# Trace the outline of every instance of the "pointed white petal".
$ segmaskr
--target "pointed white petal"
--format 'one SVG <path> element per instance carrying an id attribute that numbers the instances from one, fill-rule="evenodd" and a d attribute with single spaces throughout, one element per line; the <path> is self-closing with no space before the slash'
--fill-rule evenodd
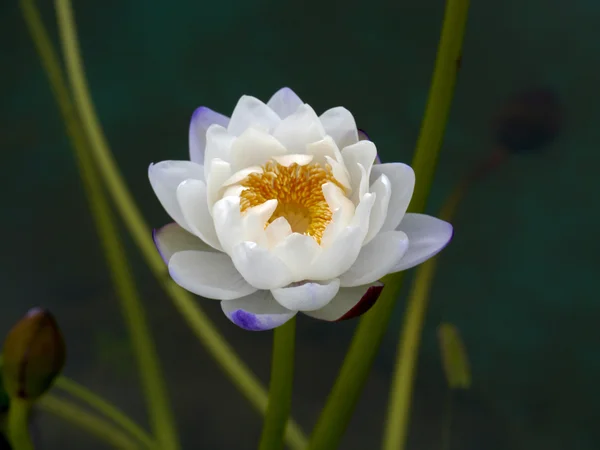
<path id="1" fill-rule="evenodd" d="M 286 285 L 293 281 L 293 274 L 282 261 L 269 250 L 254 243 L 245 241 L 238 244 L 233 248 L 232 255 L 232 259 L 235 266 L 247 282 L 258 289 L 275 289 Z"/>
<path id="2" fill-rule="evenodd" d="M 190 231 L 212 247 L 218 250 L 223 250 L 217 238 L 213 219 L 209 211 L 206 183 L 198 180 L 186 180 L 179 185 L 176 194 L 183 216 L 188 226 Z"/>
<path id="3" fill-rule="evenodd" d="M 312 161 L 313 157 L 312 155 L 300 154 L 289 154 L 282 156 L 278 156 L 272 157 L 276 162 L 285 167 L 289 167 L 293 164 L 296 164 L 300 166 L 304 166 L 308 164 Z"/>
<path id="4" fill-rule="evenodd" d="M 231 153 L 233 171 L 236 172 L 254 166 L 260 166 L 264 164 L 273 157 L 285 155 L 288 151 L 274 137 L 258 129 L 253 128 L 249 128 L 232 144 Z"/>
<path id="5" fill-rule="evenodd" d="M 212 217 L 212 207 L 219 198 L 225 181 L 231 177 L 231 168 L 230 164 L 220 159 L 213 159 L 211 162 L 211 167 L 207 177 L 207 195 L 209 211 Z"/>
<path id="6" fill-rule="evenodd" d="M 220 244 L 224 251 L 231 256 L 233 247 L 243 240 L 243 234 L 242 217 L 240 211 L 240 200 L 239 196 L 226 196 L 215 203 L 212 212 L 216 233 Z"/>
<path id="7" fill-rule="evenodd" d="M 303 103 L 293 90 L 285 86 L 274 94 L 266 104 L 283 119 L 294 113 Z"/>
<path id="8" fill-rule="evenodd" d="M 175 253 L 169 261 L 169 272 L 174 281 L 183 288 L 198 295 L 208 298 L 223 300 L 230 300 L 249 295 L 257 290 L 247 283 L 235 268 L 229 256 L 223 253 L 215 252 L 206 252 L 189 250 Z"/>
<path id="9" fill-rule="evenodd" d="M 378 164 L 373 166 L 371 174 L 371 180 L 374 181 L 382 175 L 386 175 L 390 181 L 392 191 L 389 203 L 388 212 L 380 231 L 388 231 L 395 230 L 402 219 L 410 202 L 414 190 L 415 180 L 415 175 L 413 170 L 410 166 L 400 163 L 386 163 L 384 164 Z"/>
<path id="10" fill-rule="evenodd" d="M 265 230 L 269 246 L 269 248 L 273 248 L 279 244 L 288 236 L 292 234 L 292 230 L 290 225 L 288 221 L 283 217 L 279 217 L 269 224 Z"/>
<path id="11" fill-rule="evenodd" d="M 322 140 L 325 136 L 325 131 L 313 109 L 308 105 L 304 104 L 296 112 L 285 119 L 274 129 L 273 135 L 282 145 L 286 147 L 289 153 L 306 153 L 306 145 Z"/>
<path id="12" fill-rule="evenodd" d="M 189 142 L 190 160 L 198 164 L 204 164 L 206 141 L 206 133 L 211 124 L 217 124 L 227 128 L 230 118 L 203 106 L 196 109 L 193 114 L 190 124 L 189 133 Z"/>
<path id="13" fill-rule="evenodd" d="M 182 181 L 189 179 L 204 180 L 204 171 L 203 166 L 189 161 L 163 161 L 156 164 L 151 164 L 148 170 L 149 181 L 154 191 L 163 207 L 170 216 L 181 226 L 190 232 L 176 197 L 176 192 L 177 188 Z"/>
<path id="14" fill-rule="evenodd" d="M 452 225 L 437 218 L 421 214 L 407 213 L 398 227 L 398 230 L 403 231 L 408 236 L 409 242 L 409 247 L 403 258 L 399 262 L 390 272 L 396 272 L 409 269 L 421 263 L 435 255 L 445 247 L 451 239 L 453 234 L 453 229 Z"/>
<path id="15" fill-rule="evenodd" d="M 215 159 L 219 159 L 229 163 L 231 162 L 231 148 L 236 138 L 228 133 L 225 128 L 217 124 L 213 124 L 208 129 L 206 135 L 205 165 L 204 169 L 205 173 L 205 178 L 208 178 L 208 174 L 211 167 L 211 162 Z"/>
<path id="16" fill-rule="evenodd" d="M 388 208 L 392 192 L 391 182 L 384 173 L 370 186 L 370 192 L 375 193 L 376 195 L 376 199 L 371 214 L 368 233 L 363 244 L 364 245 L 370 242 L 380 231 L 384 223 L 388 213 Z"/>
<path id="17" fill-rule="evenodd" d="M 176 223 L 170 223 L 159 229 L 154 230 L 153 235 L 154 242 L 161 256 L 167 265 L 173 254 L 186 250 L 207 251 L 215 251 L 208 245 L 196 236 L 188 232 Z"/>
<path id="18" fill-rule="evenodd" d="M 261 331 L 273 329 L 285 323 L 296 315 L 296 311 L 290 311 L 279 304 L 273 297 L 270 291 L 258 291 L 250 295 L 239 299 L 221 302 L 222 309 L 225 314 L 233 323 L 246 330 L 251 331 Z"/>
<path id="19" fill-rule="evenodd" d="M 346 168 L 349 172 L 351 185 L 353 194 L 352 199 L 356 204 L 363 194 L 360 190 L 361 184 L 362 180 L 364 189 L 363 173 L 362 166 L 367 177 L 366 181 L 368 186 L 369 178 L 374 161 L 377 154 L 375 145 L 369 141 L 361 141 L 343 149 L 342 154 Z"/>
<path id="20" fill-rule="evenodd" d="M 270 133 L 281 121 L 277 113 L 257 98 L 250 96 L 242 96 L 235 107 L 230 120 L 228 128 L 228 132 L 235 136 L 239 136 L 250 127 L 254 127 L 262 129 Z"/>
<path id="21" fill-rule="evenodd" d="M 363 285 L 376 281 L 394 270 L 393 269 L 401 260 L 408 248 L 409 244 L 408 238 L 405 233 L 398 231 L 392 231 L 379 234 L 368 244 L 362 248 L 356 260 L 349 270 L 340 276 L 341 286 L 346 287 L 351 287 Z"/>
<path id="22" fill-rule="evenodd" d="M 304 312 L 307 315 L 314 318 L 327 321 L 338 321 L 350 319 L 358 316 L 368 311 L 374 305 L 383 289 L 383 285 L 380 281 L 371 284 L 349 288 L 340 288 L 338 293 L 331 302 L 321 309 L 316 311 Z"/>
<path id="23" fill-rule="evenodd" d="M 325 183 L 322 188 L 325 199 L 333 213 L 332 221 L 327 226 L 323 234 L 321 241 L 321 247 L 327 248 L 336 240 L 338 235 L 347 227 L 354 216 L 355 212 L 355 205 L 347 198 L 339 187 L 332 183 Z"/>
<path id="24" fill-rule="evenodd" d="M 283 240 L 280 244 L 273 248 L 272 252 L 285 264 L 292 273 L 292 282 L 300 281 L 307 278 L 308 271 L 313 262 L 321 252 L 321 247 L 312 237 L 297 233 L 292 233 Z"/>
<path id="25" fill-rule="evenodd" d="M 321 122 L 327 134 L 332 137 L 340 149 L 342 149 L 358 142 L 358 134 L 356 124 L 353 116 L 346 108 L 340 107 L 335 107 L 324 112 L 320 117 Z"/>
<path id="26" fill-rule="evenodd" d="M 225 186 L 228 186 L 239 183 L 251 174 L 256 173 L 263 173 L 263 169 L 259 166 L 251 166 L 244 169 L 240 170 L 236 172 L 222 184 Z"/>
<path id="27" fill-rule="evenodd" d="M 243 232 L 241 236 L 243 240 L 257 243 L 264 248 L 269 246 L 267 235 L 265 231 L 265 225 L 271 217 L 276 209 L 278 204 L 278 200 L 272 199 L 261 204 L 246 210 L 242 216 L 242 226 Z"/>
<path id="28" fill-rule="evenodd" d="M 286 308 L 295 311 L 312 311 L 320 309 L 327 305 L 335 296 L 338 292 L 340 284 L 339 278 L 322 282 L 311 282 L 295 283 L 286 287 L 271 290 L 272 294 L 277 301 Z"/>
<path id="29" fill-rule="evenodd" d="M 337 146 L 334 140 L 329 136 L 327 136 L 321 140 L 311 143 L 306 146 L 306 153 L 314 156 L 314 161 L 321 164 L 325 164 L 327 162 L 326 157 L 328 156 L 338 162 L 343 164 L 343 158 L 340 151 Z"/>
<path id="30" fill-rule="evenodd" d="M 336 278 L 348 270 L 356 260 L 360 251 L 364 239 L 368 230 L 370 213 L 375 199 L 375 195 L 367 193 L 356 209 L 354 216 L 347 227 L 342 230 L 337 237 L 328 247 L 323 249 L 319 256 L 307 270 L 307 279 L 316 280 L 324 280 Z"/>
<path id="31" fill-rule="evenodd" d="M 348 171 L 346 169 L 343 163 L 340 163 L 329 156 L 325 156 L 326 162 L 330 165 L 332 169 L 332 173 L 335 179 L 342 185 L 346 188 L 347 192 L 351 192 L 351 185 Z"/>

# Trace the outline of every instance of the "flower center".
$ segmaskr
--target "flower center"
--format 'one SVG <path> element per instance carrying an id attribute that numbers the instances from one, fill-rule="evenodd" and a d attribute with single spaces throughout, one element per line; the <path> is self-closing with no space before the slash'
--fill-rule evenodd
<path id="1" fill-rule="evenodd" d="M 327 164 L 323 166 L 317 162 L 301 166 L 295 163 L 287 167 L 273 161 L 268 161 L 263 167 L 263 173 L 252 173 L 239 184 L 246 188 L 240 195 L 240 209 L 242 213 L 247 209 L 256 206 L 273 199 L 278 200 L 278 206 L 265 227 L 279 217 L 284 217 L 288 222 L 293 232 L 312 236 L 319 244 L 326 228 L 332 219 L 332 212 L 324 197 L 322 190 L 323 184 L 330 182 L 334 183 L 343 190 L 343 186 L 333 177 L 331 167 Z"/>

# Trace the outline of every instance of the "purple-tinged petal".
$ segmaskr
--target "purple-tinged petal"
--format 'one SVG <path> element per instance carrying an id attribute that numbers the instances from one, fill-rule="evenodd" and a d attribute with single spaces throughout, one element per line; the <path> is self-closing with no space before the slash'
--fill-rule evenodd
<path id="1" fill-rule="evenodd" d="M 338 295 L 327 305 L 320 310 L 303 312 L 309 316 L 318 319 L 332 322 L 346 320 L 361 315 L 370 309 L 376 302 L 384 286 L 380 281 L 365 285 L 348 288 L 340 288 Z"/>
<path id="2" fill-rule="evenodd" d="M 280 305 L 273 297 L 269 291 L 258 291 L 245 297 L 234 300 L 222 301 L 221 306 L 224 313 L 233 323 L 246 330 L 251 331 L 261 331 L 273 329 L 283 324 L 295 316 L 296 312 L 287 309 Z"/>
<path id="3" fill-rule="evenodd" d="M 215 250 L 196 236 L 188 232 L 177 224 L 173 222 L 153 231 L 153 239 L 159 253 L 167 265 L 174 253 L 187 250 L 208 251 L 213 251 Z"/>
<path id="4" fill-rule="evenodd" d="M 302 101 L 294 91 L 288 87 L 284 87 L 277 91 L 266 104 L 283 119 L 294 113 L 303 103 Z"/>
<path id="5" fill-rule="evenodd" d="M 189 131 L 189 143 L 190 161 L 200 164 L 204 164 L 204 158 L 206 143 L 206 133 L 209 127 L 214 124 L 218 124 L 226 129 L 229 123 L 229 117 L 225 116 L 206 107 L 202 106 L 194 111 L 191 119 Z"/>

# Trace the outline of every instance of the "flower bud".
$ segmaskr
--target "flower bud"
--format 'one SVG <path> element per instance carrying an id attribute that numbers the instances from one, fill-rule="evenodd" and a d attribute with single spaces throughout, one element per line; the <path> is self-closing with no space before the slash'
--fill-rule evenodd
<path id="1" fill-rule="evenodd" d="M 62 371 L 66 357 L 66 351 L 64 339 L 56 321 L 51 313 L 41 308 L 33 308 L 9 332 L 4 342 L 3 353 L 2 375 L 5 390 L 10 397 L 32 401 L 37 399 L 49 389 L 57 375 Z"/>

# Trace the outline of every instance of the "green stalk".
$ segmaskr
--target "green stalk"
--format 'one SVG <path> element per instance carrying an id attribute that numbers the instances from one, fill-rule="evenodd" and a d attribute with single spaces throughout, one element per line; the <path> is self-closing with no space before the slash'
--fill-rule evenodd
<path id="1" fill-rule="evenodd" d="M 101 184 L 90 156 L 86 150 L 88 144 L 70 100 L 69 94 L 64 82 L 58 61 L 37 11 L 31 2 L 22 1 L 23 12 L 49 77 L 75 151 L 81 176 L 115 287 L 120 299 L 124 317 L 128 326 L 140 371 L 142 386 L 149 407 L 151 422 L 161 448 L 165 450 L 179 450 L 179 444 L 172 415 L 157 356 L 140 298 L 134 282 L 124 249 L 118 237 L 118 232 L 112 212 L 104 195 Z M 73 24 L 69 3 L 58 1 L 56 5 L 61 36 L 65 44 L 67 54 L 72 53 L 73 36 L 69 34 L 69 24 Z"/>
<path id="2" fill-rule="evenodd" d="M 384 277 L 385 288 L 374 307 L 360 321 L 337 379 L 310 439 L 309 450 L 332 450 L 338 447 L 367 378 L 375 357 L 388 325 L 402 281 L 403 272 Z M 416 175 L 415 191 L 411 203 L 410 211 L 423 212 L 431 186 L 432 181 L 449 111 L 455 83 L 468 7 L 469 0 L 448 0 L 429 97 L 412 165 Z"/>
<path id="3" fill-rule="evenodd" d="M 36 403 L 41 409 L 72 423 L 85 430 L 109 444 L 114 448 L 118 450 L 140 450 L 148 447 L 146 447 L 133 441 L 129 436 L 109 422 L 83 409 L 71 402 L 51 395 L 45 395 Z M 17 447 L 13 450 L 20 450 Z"/>
<path id="4" fill-rule="evenodd" d="M 238 389 L 261 414 L 266 412 L 268 399 L 266 390 L 257 378 L 238 356 L 191 295 L 165 276 L 165 266 L 152 241 L 150 229 L 145 222 L 122 177 L 109 148 L 96 115 L 88 90 L 77 46 L 76 60 L 70 69 L 78 80 L 79 89 L 75 99 L 83 121 L 81 125 L 90 140 L 91 152 L 100 173 L 125 225 L 157 280 L 174 304 L 199 340 Z M 36 6 L 29 0 L 20 0 L 24 15 L 58 103 L 60 106 L 65 93 L 69 95 L 65 85 L 63 74 L 40 18 Z M 286 441 L 293 450 L 301 450 L 305 448 L 307 439 L 296 422 L 290 419 L 286 428 Z"/>
<path id="5" fill-rule="evenodd" d="M 294 372 L 295 342 L 296 317 L 274 330 L 271 375 L 269 399 L 259 446 L 259 450 L 283 450 L 283 440 L 285 428 L 290 414 L 292 397 Z"/>
<path id="6" fill-rule="evenodd" d="M 13 450 L 35 450 L 31 440 L 29 432 L 29 419 L 31 412 L 32 403 L 28 401 L 17 398 L 11 398 L 7 421 L 7 436 Z"/>

